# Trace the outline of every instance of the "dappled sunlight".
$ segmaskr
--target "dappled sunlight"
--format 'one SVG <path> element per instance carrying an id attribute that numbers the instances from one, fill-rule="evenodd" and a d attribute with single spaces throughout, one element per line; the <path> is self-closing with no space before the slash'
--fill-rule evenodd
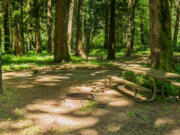
<path id="1" fill-rule="evenodd" d="M 166 135 L 179 135 L 180 133 L 180 128 L 176 129 L 175 129 L 165 134 Z"/>
<path id="2" fill-rule="evenodd" d="M 93 129 L 84 129 L 79 133 L 82 135 L 99 135 L 97 131 Z"/>
<path id="3" fill-rule="evenodd" d="M 107 87 L 106 75 L 119 75 L 115 69 L 109 69 L 100 71 L 99 69 L 82 69 L 75 67 L 74 70 L 48 69 L 42 69 L 34 76 L 31 71 L 26 73 L 22 72 L 23 75 L 19 75 L 21 72 L 4 73 L 6 84 L 9 88 L 16 90 L 14 92 L 8 101 L 9 102 L 1 105 L 9 112 L 8 117 L 1 117 L 1 109 L 0 112 L 0 117 L 2 121 L 0 123 L 0 134 L 7 135 L 11 135 L 12 132 L 16 135 L 23 135 L 28 132 L 34 134 L 38 132 L 42 132 L 52 134 L 50 133 L 68 134 L 91 135 L 116 135 L 123 134 L 125 129 L 128 135 L 137 127 L 131 126 L 140 124 L 144 127 L 145 121 L 148 123 L 152 123 L 152 128 L 157 129 L 159 124 L 162 129 L 166 125 L 177 124 L 174 118 L 165 119 L 168 117 L 164 115 L 160 117 L 153 112 L 153 108 L 157 110 L 156 106 L 152 105 L 152 109 L 144 109 L 140 111 L 136 108 L 140 105 L 135 103 L 132 99 L 121 93 L 114 87 Z M 78 99 L 71 99 L 66 96 L 71 93 L 85 93 L 92 94 L 93 98 L 90 100 L 86 99 L 82 100 Z M 153 114 L 152 119 L 149 115 Z M 142 106 L 146 106 L 146 104 L 142 104 Z M 132 131 L 128 129 L 132 127 Z M 172 132 L 176 132 L 173 129 Z"/>
<path id="4" fill-rule="evenodd" d="M 167 124 L 172 124 L 176 122 L 172 119 L 168 118 L 158 118 L 155 122 L 155 124 L 154 122 L 155 127 L 159 127 L 164 125 Z"/>

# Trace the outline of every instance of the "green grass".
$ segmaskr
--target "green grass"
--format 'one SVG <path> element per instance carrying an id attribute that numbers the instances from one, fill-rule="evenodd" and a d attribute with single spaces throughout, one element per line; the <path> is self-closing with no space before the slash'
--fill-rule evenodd
<path id="1" fill-rule="evenodd" d="M 2 56 L 3 65 L 2 67 L 3 71 L 5 71 L 20 70 L 24 69 L 40 67 L 45 67 L 49 65 L 53 65 L 53 55 L 49 54 L 43 52 L 42 54 L 30 53 L 26 54 L 25 56 L 21 56 L 7 55 L 7 54 Z"/>

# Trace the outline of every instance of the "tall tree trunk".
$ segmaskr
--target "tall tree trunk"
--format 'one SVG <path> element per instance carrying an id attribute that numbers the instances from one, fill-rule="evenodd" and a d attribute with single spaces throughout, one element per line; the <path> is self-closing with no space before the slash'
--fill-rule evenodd
<path id="1" fill-rule="evenodd" d="M 9 22 L 9 7 L 8 0 L 3 0 L 4 12 L 4 16 L 3 14 L 4 18 L 4 41 L 5 53 L 9 53 L 7 54 L 11 53 L 10 37 Z"/>
<path id="2" fill-rule="evenodd" d="M 15 31 L 15 55 L 18 56 L 22 56 L 23 55 L 22 46 L 21 30 L 21 20 L 20 22 L 21 19 L 19 15 L 16 15 L 14 19 L 15 21 L 16 26 Z"/>
<path id="3" fill-rule="evenodd" d="M 25 47 L 24 42 L 25 44 L 24 39 L 24 30 L 23 17 L 23 0 L 20 0 L 20 13 L 21 11 L 20 18 L 20 41 L 21 39 L 20 43 L 21 42 L 22 53 L 24 56 L 25 52 Z"/>
<path id="4" fill-rule="evenodd" d="M 88 3 L 88 12 L 89 16 L 84 19 L 84 31 L 86 43 L 86 51 L 87 61 L 89 57 L 90 46 L 91 40 L 91 35 L 92 21 L 92 13 L 93 5 L 93 1 L 90 0 Z"/>
<path id="5" fill-rule="evenodd" d="M 74 7 L 75 1 L 73 0 L 71 0 L 69 10 L 69 15 L 68 24 L 67 39 L 68 50 L 71 55 L 71 49 L 72 35 L 72 27 L 73 21 Z"/>
<path id="6" fill-rule="evenodd" d="M 66 30 L 66 25 L 65 21 L 66 15 L 66 0 L 56 0 L 56 9 L 55 26 L 55 39 L 54 56 L 54 61 L 57 62 L 64 62 L 62 63 L 70 61 L 70 55 L 68 51 L 67 45 L 65 32 Z"/>
<path id="7" fill-rule="evenodd" d="M 175 26 L 173 40 L 174 45 L 176 48 L 177 43 L 178 33 L 179 25 L 180 11 L 180 0 L 178 6 L 176 10 L 177 10 L 176 13 L 176 17 Z"/>
<path id="8" fill-rule="evenodd" d="M 27 13 L 27 28 L 28 32 L 29 44 L 29 48 L 32 49 L 32 46 L 36 46 L 35 45 L 33 37 L 32 29 L 31 18 L 32 17 L 31 13 L 31 9 L 30 0 L 28 0 L 27 3 L 26 11 Z M 28 51 L 28 46 L 27 49 Z"/>
<path id="9" fill-rule="evenodd" d="M 153 68 L 159 69 L 167 71 L 172 71 L 174 67 L 173 60 L 173 49 L 171 34 L 171 20 L 169 4 L 167 0 L 150 0 L 149 6 L 150 8 L 150 39 L 151 57 L 151 64 Z"/>
<path id="10" fill-rule="evenodd" d="M 106 14 L 105 18 L 106 16 L 105 21 L 105 36 L 104 45 L 104 49 L 108 49 L 109 37 L 109 5 L 108 5 L 106 11 L 105 10 Z"/>
<path id="11" fill-rule="evenodd" d="M 1 28 L 0 31 L 0 95 L 4 94 L 3 93 L 2 82 L 2 57 L 1 59 L 2 55 L 2 48 L 1 35 Z"/>
<path id="12" fill-rule="evenodd" d="M 34 0 L 35 14 L 36 22 L 35 20 L 36 25 L 36 29 L 35 27 L 36 33 L 36 52 L 38 53 L 42 53 L 41 43 L 41 39 L 40 30 L 41 29 L 40 24 L 40 13 L 39 8 L 40 8 L 39 4 L 39 0 Z"/>
<path id="13" fill-rule="evenodd" d="M 115 36 L 115 0 L 111 0 L 110 3 L 110 18 L 109 33 L 109 39 L 108 50 L 108 54 L 107 59 L 115 59 L 115 41 L 116 43 Z"/>
<path id="14" fill-rule="evenodd" d="M 83 19 L 82 21 L 82 16 L 83 8 L 82 10 L 83 0 L 78 0 L 78 10 L 76 22 L 77 24 L 76 28 L 77 26 L 76 41 L 76 56 L 81 56 L 79 57 L 85 58 L 85 54 L 83 49 L 82 36 L 82 23 Z"/>
<path id="15" fill-rule="evenodd" d="M 134 21 L 135 11 L 135 7 L 137 0 L 129 0 L 128 7 L 128 28 L 127 35 L 126 39 L 127 37 L 126 50 L 127 48 L 126 52 L 126 56 L 130 56 L 131 54 L 131 52 L 133 48 L 134 40 L 134 36 L 135 26 Z"/>
<path id="16" fill-rule="evenodd" d="M 47 0 L 47 22 L 48 36 L 47 51 L 48 53 L 52 52 L 52 34 L 51 36 L 52 30 L 52 13 L 51 12 L 52 4 L 51 0 Z"/>

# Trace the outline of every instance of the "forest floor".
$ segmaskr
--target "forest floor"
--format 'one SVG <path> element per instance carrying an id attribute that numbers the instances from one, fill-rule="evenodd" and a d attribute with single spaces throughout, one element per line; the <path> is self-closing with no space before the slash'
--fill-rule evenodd
<path id="1" fill-rule="evenodd" d="M 0 135 L 180 135 L 180 103 L 176 102 L 158 101 L 151 103 L 143 103 L 145 104 L 136 103 L 132 97 L 119 90 L 112 88 L 106 86 L 106 75 L 121 75 L 121 70 L 114 66 L 97 66 L 89 64 L 78 65 L 68 64 L 52 67 L 42 67 L 37 70 L 29 69 L 18 71 L 7 72 L 3 73 L 4 88 L 5 96 L 0 96 Z M 67 99 L 65 95 L 69 93 L 90 93 L 94 94 L 94 100 L 77 100 Z M 148 59 L 145 57 L 138 57 L 138 61 L 141 62 Z M 133 59 L 132 61 L 128 61 L 128 63 L 135 62 Z"/>

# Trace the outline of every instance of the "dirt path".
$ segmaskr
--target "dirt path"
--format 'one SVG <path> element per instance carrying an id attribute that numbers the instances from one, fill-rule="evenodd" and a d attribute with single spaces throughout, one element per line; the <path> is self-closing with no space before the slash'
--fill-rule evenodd
<path id="1" fill-rule="evenodd" d="M 180 135 L 180 103 L 157 103 L 141 104 L 135 103 L 133 99 L 127 96 L 118 90 L 106 87 L 105 75 L 121 75 L 121 70 L 114 68 L 102 68 L 86 66 L 82 67 L 74 66 L 66 66 L 59 68 L 49 68 L 39 69 L 38 73 L 33 73 L 33 71 L 8 72 L 3 74 L 4 85 L 6 96 L 0 98 L 0 135 Z M 94 101 L 86 100 L 73 100 L 65 98 L 65 94 L 74 92 L 89 93 L 94 94 Z"/>

